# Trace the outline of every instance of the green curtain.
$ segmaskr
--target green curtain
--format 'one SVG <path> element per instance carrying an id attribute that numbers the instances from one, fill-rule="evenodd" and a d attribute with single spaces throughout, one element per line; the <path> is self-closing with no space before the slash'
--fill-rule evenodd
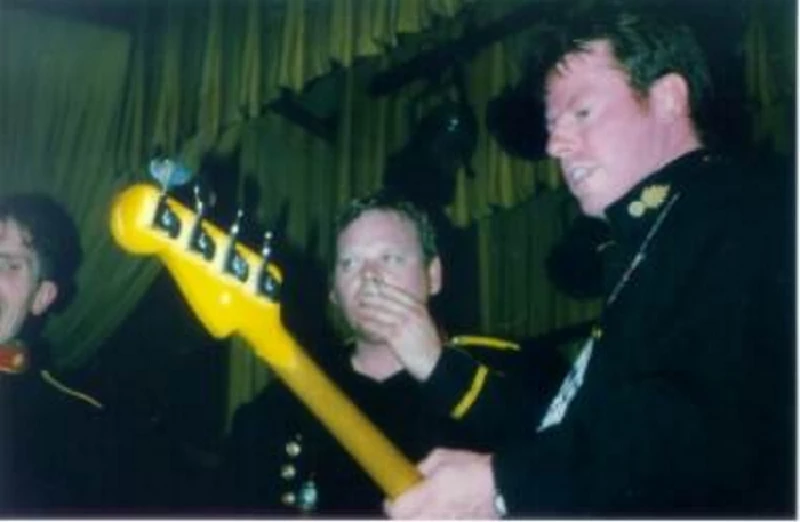
<path id="1" fill-rule="evenodd" d="M 379 55 L 396 45 L 400 34 L 425 30 L 437 17 L 452 17 L 473 0 L 390 0 L 379 2 L 368 0 L 293 0 L 281 2 L 208 0 L 202 2 L 164 1 L 139 3 L 130 80 L 127 85 L 124 133 L 119 159 L 122 167 L 139 165 L 158 149 L 170 155 L 180 154 L 188 165 L 196 167 L 204 153 L 212 148 L 226 130 L 265 113 L 268 104 L 276 100 L 283 90 L 299 92 L 311 81 L 339 67 L 349 67 L 360 57 Z"/>
<path id="2" fill-rule="evenodd" d="M 443 98 L 456 96 L 452 87 L 420 101 L 423 82 L 413 83 L 390 96 L 376 98 L 367 95 L 367 85 L 374 74 L 435 44 L 463 34 L 464 20 L 457 17 L 440 22 L 436 32 L 404 35 L 402 52 L 392 52 L 359 62 L 341 72 L 343 85 L 336 138 L 332 151 L 319 139 L 292 133 L 292 125 L 269 117 L 248 129 L 242 139 L 242 172 L 256 173 L 262 193 L 270 192 L 261 211 L 272 214 L 285 203 L 290 210 L 288 223 L 292 240 L 311 255 L 326 259 L 331 253 L 332 216 L 346 200 L 379 188 L 388 156 L 399 149 L 410 136 L 412 117 L 418 117 Z M 563 234 L 576 211 L 562 185 L 556 164 L 551 161 L 529 162 L 506 154 L 481 124 L 472 166 L 476 176 L 468 177 L 464 171 L 458 173 L 456 199 L 447 212 L 457 225 L 477 229 L 479 271 L 473 284 L 479 288 L 481 329 L 487 333 L 520 337 L 534 335 L 596 317 L 600 302 L 571 299 L 552 286 L 545 273 L 544 260 L 551 246 Z M 519 78 L 519 58 L 527 42 L 525 33 L 485 48 L 465 64 L 468 99 L 481 123 L 489 100 Z M 230 369 L 230 411 L 267 383 L 266 370 L 243 349 L 235 350 Z M 470 5 L 484 24 L 520 6 L 517 2 L 478 2 Z M 763 54 L 780 43 L 768 37 L 750 43 Z"/>
<path id="3" fill-rule="evenodd" d="M 346 200 L 379 187 L 387 156 L 404 144 L 410 130 L 409 107 L 424 87 L 418 82 L 386 98 L 369 98 L 364 87 L 371 74 L 466 30 L 460 14 L 473 9 L 480 24 L 495 19 L 524 3 L 481 0 L 289 0 L 282 2 L 208 0 L 190 3 L 175 1 L 138 3 L 135 30 L 129 35 L 105 28 L 0 7 L 0 107 L 2 191 L 41 187 L 62 200 L 80 225 L 86 260 L 78 277 L 82 292 L 70 310 L 50 323 L 48 333 L 58 348 L 56 360 L 62 366 L 80 366 L 135 304 L 158 269 L 157 264 L 123 256 L 113 244 L 107 231 L 108 206 L 115 191 L 131 180 L 143 176 L 143 166 L 156 150 L 181 156 L 194 166 L 209 149 L 226 154 L 241 149 L 242 179 L 252 178 L 262 190 L 261 217 L 265 222 L 286 206 L 290 239 L 322 259 L 330 253 L 333 212 Z M 586 317 L 592 308 L 562 300 L 548 289 L 539 265 L 545 248 L 563 228 L 563 216 L 548 202 L 561 184 L 552 162 L 529 163 L 506 155 L 481 126 L 478 147 L 473 159 L 474 179 L 459 173 L 455 204 L 447 211 L 459 226 L 478 226 L 480 271 L 475 282 L 481 293 L 481 326 L 490 332 L 529 335 Z M 760 139 L 791 150 L 795 80 L 792 24 L 764 2 L 754 2 L 743 44 L 754 123 Z M 268 106 L 285 91 L 300 93 L 312 82 L 335 70 L 344 77 L 335 144 L 329 145 L 269 113 Z M 510 38 L 485 48 L 464 63 L 468 97 L 481 123 L 489 99 L 518 77 L 519 38 Z M 435 100 L 419 105 L 417 117 Z"/>
<path id="4" fill-rule="evenodd" d="M 75 300 L 67 310 L 49 320 L 45 333 L 53 347 L 53 365 L 72 369 L 86 362 L 99 344 L 130 311 L 152 279 L 156 267 L 145 262 L 129 260 L 114 246 L 108 227 L 110 200 L 123 181 L 113 174 L 114 139 L 119 121 L 129 47 L 129 36 L 108 29 L 16 10 L 2 9 L 0 13 L 0 171 L 2 175 L 1 193 L 20 191 L 42 191 L 51 195 L 68 209 L 80 230 L 84 261 L 77 278 L 78 292 Z"/>
<path id="5" fill-rule="evenodd" d="M 498 210 L 492 215 L 478 221 L 481 309 L 480 316 L 483 330 L 516 338 L 543 334 L 553 329 L 597 318 L 602 303 L 597 299 L 573 299 L 555 286 L 546 273 L 545 262 L 550 250 L 566 232 L 572 221 L 578 214 L 577 206 L 566 190 L 552 190 L 538 194 L 528 201 L 508 210 Z"/>
<path id="6" fill-rule="evenodd" d="M 380 185 L 382 172 L 389 154 L 397 151 L 410 136 L 413 120 L 424 116 L 425 111 L 445 99 L 456 100 L 457 90 L 447 82 L 433 94 L 423 94 L 428 84 L 417 81 L 390 95 L 376 98 L 367 93 L 367 84 L 373 75 L 436 44 L 443 44 L 464 34 L 466 21 L 463 17 L 439 24 L 435 37 L 429 34 L 413 35 L 403 39 L 404 51 L 393 56 L 381 57 L 347 71 L 337 141 L 338 202 L 343 202 L 354 194 L 361 194 Z M 558 187 L 561 183 L 556 166 L 551 161 L 532 162 L 509 155 L 488 132 L 484 123 L 488 102 L 507 86 L 517 81 L 521 73 L 518 59 L 526 39 L 518 37 L 503 40 L 483 49 L 463 65 L 467 98 L 479 123 L 477 145 L 471 163 L 474 176 L 469 176 L 463 167 L 457 175 L 455 200 L 448 210 L 449 217 L 459 226 L 468 226 L 478 219 L 490 215 L 495 207 L 510 208 L 528 199 L 538 192 Z M 521 2 L 480 2 L 472 5 L 473 16 L 485 24 L 520 7 Z M 531 121 L 531 125 L 540 125 L 539 121 Z"/>
<path id="7" fill-rule="evenodd" d="M 777 9 L 768 2 L 753 2 L 748 5 L 748 19 L 743 42 L 745 83 L 753 121 L 753 135 L 755 143 L 782 153 L 791 154 L 796 148 L 795 120 L 796 116 L 796 40 L 797 36 L 796 3 L 794 9 Z M 785 16 L 789 11 L 793 16 Z"/>
<path id="8" fill-rule="evenodd" d="M 139 7 L 124 105 L 121 139 L 116 157 L 119 171 L 134 177 L 140 174 L 144 161 L 156 151 L 177 156 L 196 169 L 205 153 L 229 154 L 241 149 L 241 179 L 254 181 L 260 195 L 258 220 L 269 223 L 280 209 L 288 208 L 288 237 L 301 248 L 307 248 L 314 237 L 317 245 L 309 251 L 322 257 L 330 250 L 332 215 L 341 202 L 380 185 L 385 134 L 355 136 L 351 117 L 371 118 L 370 112 L 355 111 L 341 118 L 339 129 L 354 150 L 339 156 L 336 150 L 267 110 L 283 91 L 298 92 L 313 80 L 335 70 L 345 70 L 352 85 L 351 69 L 357 58 L 379 56 L 398 44 L 401 35 L 428 30 L 436 21 L 454 16 L 472 2 L 468 0 L 332 0 L 324 2 L 297 0 L 270 3 L 254 0 L 227 2 L 213 0 L 189 4 L 184 2 L 142 3 Z M 266 368 L 240 343 L 233 340 L 229 365 L 229 411 L 254 395 L 268 380 Z M 362 167 L 349 171 L 348 158 Z"/>
<path id="9" fill-rule="evenodd" d="M 336 181 L 330 170 L 335 161 L 334 150 L 330 145 L 276 114 L 268 114 L 243 126 L 241 136 L 240 174 L 242 180 L 239 201 L 245 201 L 245 186 L 251 198 L 257 194 L 257 211 L 252 221 L 281 234 L 282 243 L 303 251 L 303 255 L 319 260 L 323 260 L 331 249 Z M 228 421 L 238 405 L 252 398 L 269 380 L 269 370 L 238 338 L 231 341 L 228 375 Z M 295 271 L 291 277 L 309 277 Z M 274 230 L 280 223 L 286 230 Z M 296 267 L 281 267 L 286 271 Z"/>

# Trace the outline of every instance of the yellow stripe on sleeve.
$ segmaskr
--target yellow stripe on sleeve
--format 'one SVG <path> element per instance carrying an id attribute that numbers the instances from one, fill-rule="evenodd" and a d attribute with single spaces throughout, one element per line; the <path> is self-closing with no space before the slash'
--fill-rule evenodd
<path id="1" fill-rule="evenodd" d="M 476 346 L 501 350 L 516 351 L 514 352 L 520 351 L 520 347 L 518 343 L 512 342 L 498 338 L 482 336 L 460 335 L 450 339 L 449 344 L 456 346 Z"/>
<path id="2" fill-rule="evenodd" d="M 479 394 L 485 383 L 488 374 L 488 370 L 486 366 L 480 365 L 473 378 L 470 388 L 461 400 L 456 406 L 451 413 L 451 416 L 455 419 L 461 419 L 476 401 Z"/>

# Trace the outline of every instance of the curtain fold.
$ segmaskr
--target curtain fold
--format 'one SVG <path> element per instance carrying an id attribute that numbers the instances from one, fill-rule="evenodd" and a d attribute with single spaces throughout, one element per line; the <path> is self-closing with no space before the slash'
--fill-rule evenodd
<path id="1" fill-rule="evenodd" d="M 480 288 L 480 327 L 484 332 L 519 337 L 535 335 L 596 317 L 600 302 L 571 299 L 553 286 L 545 272 L 545 256 L 576 214 L 563 211 L 570 199 L 563 189 L 557 165 L 551 161 L 530 162 L 508 155 L 488 133 L 483 122 L 488 102 L 520 77 L 519 56 L 528 43 L 524 34 L 489 45 L 464 64 L 467 97 L 479 122 L 478 144 L 471 163 L 474 178 L 464 170 L 457 174 L 455 198 L 447 213 L 459 227 L 473 226 L 477 228 L 479 269 L 474 284 Z M 278 124 L 272 121 L 273 136 L 250 134 L 250 142 L 242 144 L 243 151 L 261 147 L 261 153 L 248 159 L 247 170 L 258 173 L 262 187 L 270 186 L 274 194 L 286 194 L 280 204 L 290 209 L 289 219 L 292 241 L 304 248 L 308 247 L 311 222 L 317 223 L 317 230 L 332 231 L 335 211 L 351 198 L 380 188 L 388 158 L 410 139 L 414 122 L 441 99 L 456 97 L 452 86 L 446 86 L 430 96 L 423 96 L 424 82 L 413 82 L 387 97 L 371 97 L 366 88 L 373 75 L 422 51 L 433 42 L 458 37 L 463 30 L 463 21 L 455 19 L 437 25 L 438 34 L 406 34 L 402 40 L 402 52 L 393 53 L 390 48 L 399 43 L 396 33 L 388 30 L 379 38 L 375 30 L 394 26 L 402 33 L 429 23 L 419 16 L 435 3 L 431 2 L 404 2 L 398 11 L 385 10 L 377 2 L 366 5 L 354 2 L 332 2 L 331 18 L 343 34 L 359 35 L 355 38 L 330 38 L 332 55 L 354 56 L 353 49 L 361 42 L 379 42 L 386 54 L 356 63 L 341 58 L 338 63 L 349 67 L 340 72 L 343 84 L 334 151 L 324 153 L 329 166 L 309 176 L 309 160 L 283 158 L 277 161 L 297 177 L 289 178 L 266 166 L 277 162 L 272 140 L 292 127 L 277 132 Z M 519 3 L 478 2 L 471 4 L 484 24 L 519 7 Z M 764 101 L 771 91 L 765 88 L 764 58 L 777 42 L 762 37 L 749 43 L 761 58 L 751 65 L 760 75 Z M 310 254 L 325 259 L 332 254 L 330 239 L 308 249 Z M 456 15 L 463 6 L 445 2 L 438 6 L 445 15 Z M 328 191 L 335 196 L 321 204 L 308 196 Z M 291 24 L 299 24 L 298 14 L 303 4 L 297 3 Z M 374 31 L 363 31 L 364 20 L 371 20 Z M 230 407 L 247 395 L 239 389 Z M 376 50 L 363 43 L 365 56 Z M 531 115 L 531 126 L 543 124 L 534 119 L 540 115 Z M 257 386 L 264 385 L 260 377 L 255 380 Z"/>
<path id="2" fill-rule="evenodd" d="M 414 82 L 391 96 L 371 98 L 365 89 L 372 75 L 437 43 L 460 36 L 466 25 L 459 15 L 470 9 L 482 25 L 525 3 L 481 0 L 289 0 L 282 2 L 208 0 L 190 3 L 172 0 L 140 2 L 131 34 L 8 8 L 0 10 L 0 167 L 4 173 L 1 191 L 42 188 L 62 201 L 79 223 L 86 259 L 79 275 L 81 292 L 73 307 L 50 323 L 47 333 L 58 348 L 56 362 L 64 366 L 82 365 L 145 291 L 158 269 L 157 263 L 133 259 L 119 252 L 108 234 L 107 214 L 112 195 L 127 182 L 142 176 L 145 163 L 157 152 L 180 156 L 196 169 L 206 151 L 241 151 L 241 180 L 250 179 L 261 195 L 257 218 L 266 225 L 284 215 L 288 240 L 322 260 L 332 252 L 333 216 L 345 201 L 380 187 L 386 160 L 410 138 L 412 116 L 421 117 L 438 99 L 421 100 L 422 82 Z M 483 123 L 487 102 L 519 77 L 519 38 L 508 38 L 483 49 L 463 62 L 468 97 L 479 122 L 478 146 L 472 158 L 473 178 L 463 171 L 457 175 L 455 201 L 447 211 L 457 226 L 478 228 L 480 269 L 475 282 L 481 293 L 481 326 L 488 332 L 511 335 L 531 335 L 585 318 L 593 312 L 582 304 L 558 300 L 537 264 L 564 224 L 555 201 L 561 185 L 556 166 L 548 161 L 533 163 L 509 156 L 488 134 Z M 753 1 L 744 40 L 744 67 L 757 139 L 780 150 L 792 151 L 795 96 L 793 25 L 766 3 Z M 343 78 L 335 144 L 327 144 L 267 110 L 284 92 L 301 93 L 311 84 L 331 72 Z M 264 381 L 256 369 L 250 391 Z M 440 96 L 453 96 L 446 87 Z"/>
<path id="3" fill-rule="evenodd" d="M 796 11 L 788 18 L 782 10 L 775 9 L 763 2 L 754 2 L 748 5 L 748 20 L 743 38 L 745 83 L 753 120 L 753 138 L 755 143 L 785 154 L 791 154 L 796 146 L 795 122 L 796 96 Z"/>
<path id="4" fill-rule="evenodd" d="M 73 218 L 80 231 L 84 260 L 77 275 L 78 292 L 73 303 L 61 314 L 50 317 L 44 333 L 52 347 L 52 363 L 58 368 L 75 368 L 90 359 L 99 344 L 125 317 L 149 285 L 157 269 L 152 263 L 127 258 L 113 243 L 108 226 L 109 206 L 114 193 L 120 188 L 119 179 L 113 175 L 115 142 L 129 49 L 129 37 L 125 34 L 107 29 L 18 10 L 2 9 L 0 15 L 0 170 L 3 174 L 0 194 L 21 191 L 43 191 L 63 204 Z"/>
<path id="5" fill-rule="evenodd" d="M 415 81 L 387 96 L 375 97 L 368 94 L 368 83 L 374 74 L 389 69 L 400 61 L 425 50 L 432 38 L 440 43 L 463 36 L 464 20 L 439 24 L 439 34 L 435 38 L 429 35 L 407 36 L 402 43 L 404 51 L 396 56 L 385 56 L 356 66 L 360 71 L 347 70 L 337 137 L 337 175 L 339 179 L 340 203 L 355 194 L 361 194 L 380 186 L 382 174 L 390 154 L 399 150 L 412 134 L 415 120 L 420 119 L 440 101 L 458 99 L 456 88 L 449 80 L 451 71 L 439 71 L 442 75 L 442 85 L 429 91 L 425 81 Z M 481 50 L 473 57 L 461 64 L 465 78 L 467 100 L 478 122 L 478 140 L 471 162 L 471 173 L 463 168 L 457 174 L 455 199 L 448 209 L 449 217 L 459 226 L 464 227 L 483 217 L 489 216 L 495 207 L 510 208 L 530 198 L 539 191 L 557 188 L 561 183 L 556 165 L 549 161 L 532 162 L 509 155 L 488 132 L 484 123 L 488 103 L 507 86 L 516 82 L 521 72 L 518 60 L 521 43 L 519 37 L 500 41 Z M 472 5 L 476 19 L 496 19 L 519 7 L 519 2 L 503 3 L 481 2 Z M 538 115 L 531 115 L 531 126 L 542 125 Z"/>
<path id="6" fill-rule="evenodd" d="M 296 336 L 295 321 L 304 321 L 301 330 L 306 331 L 315 327 L 311 323 L 326 306 L 325 260 L 332 249 L 337 179 L 332 175 L 335 162 L 335 151 L 332 146 L 276 114 L 269 114 L 242 125 L 239 166 L 240 186 L 240 201 L 251 200 L 253 216 L 250 220 L 251 247 L 258 248 L 258 241 L 266 229 L 276 234 L 276 260 L 284 275 L 282 314 L 287 329 Z M 227 409 L 224 417 L 227 431 L 237 406 L 253 398 L 270 380 L 270 370 L 239 338 L 229 341 Z M 301 337 L 297 339 L 301 344 L 307 340 Z M 312 298 L 310 303 L 307 298 L 310 293 Z"/>
<path id="7" fill-rule="evenodd" d="M 178 156 L 193 169 L 199 168 L 203 155 L 215 149 L 241 150 L 241 181 L 251 180 L 247 190 L 259 189 L 258 219 L 268 223 L 276 219 L 276 212 L 288 211 L 286 235 L 303 249 L 316 240 L 309 254 L 322 256 L 329 251 L 334 210 L 347 199 L 380 186 L 386 132 L 355 136 L 349 131 L 359 131 L 346 115 L 340 121 L 339 130 L 344 136 L 340 155 L 320 141 L 268 111 L 268 105 L 278 99 L 284 90 L 299 92 L 312 81 L 333 71 L 350 68 L 359 57 L 379 56 L 398 44 L 400 34 L 425 31 L 439 18 L 453 17 L 473 0 L 394 0 L 383 2 L 355 0 L 264 2 L 257 0 L 233 3 L 214 0 L 190 4 L 174 0 L 162 3 L 152 2 L 139 5 L 117 161 L 119 170 L 131 177 L 141 174 L 145 160 L 157 153 Z M 230 352 L 230 411 L 241 401 L 252 396 L 267 380 L 251 354 L 240 346 Z M 377 114 L 347 107 L 367 119 Z"/>
<path id="8" fill-rule="evenodd" d="M 498 210 L 492 215 L 478 221 L 480 278 L 481 316 L 482 329 L 496 334 L 517 338 L 540 335 L 552 330 L 597 318 L 601 305 L 600 299 L 578 299 L 570 297 L 557 287 L 547 274 L 546 259 L 553 246 L 562 238 L 578 212 L 575 202 L 565 190 L 553 190 L 538 194 L 526 202 L 508 210 Z"/>
<path id="9" fill-rule="evenodd" d="M 177 0 L 162 2 L 143 2 L 138 5 L 137 26 L 134 36 L 134 55 L 127 88 L 123 151 L 120 157 L 120 169 L 141 167 L 145 160 L 158 152 L 181 156 L 190 166 L 197 167 L 203 154 L 211 148 L 224 129 L 260 115 L 286 90 L 299 92 L 310 82 L 340 67 L 349 67 L 360 57 L 380 55 L 396 44 L 400 34 L 424 31 L 439 17 L 452 17 L 474 0 L 393 0 L 382 2 L 351 0 L 266 2 L 255 0 L 228 2 L 213 0 L 188 4 Z"/>

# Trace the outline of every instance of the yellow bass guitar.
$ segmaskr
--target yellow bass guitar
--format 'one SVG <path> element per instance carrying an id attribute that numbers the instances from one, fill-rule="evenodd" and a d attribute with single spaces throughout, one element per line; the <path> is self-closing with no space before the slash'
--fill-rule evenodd
<path id="1" fill-rule="evenodd" d="M 130 254 L 156 256 L 170 272 L 194 313 L 214 337 L 221 338 L 236 334 L 245 339 L 259 357 L 265 361 L 345 448 L 389 498 L 394 498 L 421 479 L 417 470 L 377 428 L 354 406 L 285 330 L 281 321 L 279 296 L 282 278 L 281 272 L 269 259 L 269 251 L 258 254 L 236 242 L 236 230 L 225 233 L 153 186 L 140 184 L 126 188 L 113 201 L 111 215 L 111 231 L 117 243 Z"/>

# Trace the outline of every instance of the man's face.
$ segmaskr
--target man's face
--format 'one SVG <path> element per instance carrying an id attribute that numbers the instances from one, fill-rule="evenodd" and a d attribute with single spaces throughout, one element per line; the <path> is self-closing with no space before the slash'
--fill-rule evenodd
<path id="1" fill-rule="evenodd" d="M 0 221 L 0 344 L 5 344 L 17 336 L 29 314 L 38 315 L 44 312 L 55 298 L 55 285 L 50 281 L 40 281 L 40 270 L 38 258 L 28 246 L 27 235 L 14 220 Z"/>
<path id="2" fill-rule="evenodd" d="M 376 292 L 376 284 L 388 284 L 399 288 L 420 302 L 425 302 L 440 289 L 440 266 L 438 258 L 426 265 L 419 235 L 413 222 L 398 212 L 387 210 L 367 210 L 340 233 L 337 239 L 337 255 L 331 299 L 338 306 L 347 322 L 359 338 L 376 341 L 359 327 L 360 320 L 359 301 L 365 293 Z"/>
<path id="3" fill-rule="evenodd" d="M 546 118 L 549 137 L 547 147 L 548 153 L 559 161 L 565 181 L 587 215 L 601 217 L 608 206 L 620 198 L 642 179 L 658 168 L 660 159 L 659 146 L 658 120 L 645 99 L 630 87 L 626 74 L 619 65 L 607 41 L 590 42 L 587 52 L 578 52 L 567 55 L 548 76 L 545 95 Z"/>

